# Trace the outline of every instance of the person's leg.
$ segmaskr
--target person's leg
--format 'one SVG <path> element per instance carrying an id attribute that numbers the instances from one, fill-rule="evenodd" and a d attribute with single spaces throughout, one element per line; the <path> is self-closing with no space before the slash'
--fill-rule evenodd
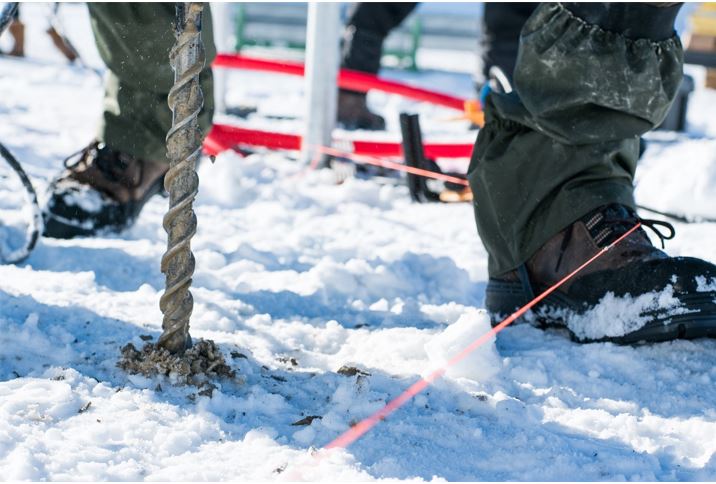
<path id="1" fill-rule="evenodd" d="M 108 68 L 105 89 L 104 110 L 97 138 L 49 186 L 50 195 L 45 211 L 45 236 L 67 238 L 107 231 L 119 231 L 131 225 L 149 198 L 163 190 L 163 176 L 168 168 L 164 138 L 171 127 L 172 115 L 167 103 L 167 97 L 174 80 L 174 74 L 169 64 L 169 52 L 175 41 L 173 30 L 175 3 L 88 3 L 91 21 L 99 52 Z M 212 78 L 210 66 L 215 56 L 210 12 L 207 7 L 204 11 L 202 35 L 206 56 L 206 66 L 200 77 L 205 106 L 199 116 L 199 124 L 205 134 L 210 127 L 213 110 Z"/>
<path id="2" fill-rule="evenodd" d="M 375 74 L 379 72 L 383 43 L 392 30 L 401 24 L 416 7 L 417 3 L 362 2 L 357 4 L 351 14 L 345 29 L 342 56 L 342 66 L 349 69 Z"/>
<path id="3" fill-rule="evenodd" d="M 171 126 L 171 112 L 167 103 L 167 96 L 175 77 L 169 63 L 169 52 L 174 43 L 173 27 L 175 3 L 100 3 L 90 2 L 88 6 L 98 49 L 109 70 L 106 85 L 103 117 L 98 138 L 113 149 L 144 159 L 166 162 L 165 136 Z M 205 7 L 202 29 L 207 68 L 203 71 L 200 79 L 204 98 L 204 107 L 198 121 L 204 133 L 210 128 L 213 111 L 213 88 L 211 71 L 209 67 L 215 56 L 210 10 Z"/>
<path id="4" fill-rule="evenodd" d="M 488 252 L 490 277 L 486 304 L 493 314 L 508 311 L 557 281 L 638 222 L 633 194 L 633 179 L 637 161 L 640 135 L 662 122 L 677 91 L 682 75 L 682 48 L 672 26 L 680 5 L 613 4 L 569 4 L 542 3 L 522 30 L 518 57 L 514 75 L 514 93 L 489 95 L 486 107 L 486 125 L 479 133 L 469 171 L 470 183 L 473 191 L 478 232 Z M 695 276 L 716 277 L 716 266 L 694 259 L 672 259 L 653 247 L 641 229 L 561 289 L 559 297 L 547 304 L 560 311 L 591 308 L 609 291 L 618 296 L 628 294 L 635 296 L 654 290 L 665 290 L 673 275 L 673 287 L 690 297 L 696 289 Z M 661 338 L 675 336 L 679 325 L 661 321 L 647 329 L 659 332 Z M 707 302 L 690 309 L 710 314 L 707 322 L 716 328 L 716 308 Z M 585 339 L 597 339 L 594 334 L 576 334 Z"/>
<path id="5" fill-rule="evenodd" d="M 469 174 L 474 195 L 478 229 L 490 255 L 490 275 L 496 275 L 514 269 L 526 260 L 553 235 L 593 209 L 612 202 L 634 206 L 632 185 L 638 151 L 638 136 L 657 125 L 664 117 L 674 97 L 681 79 L 682 48 L 679 39 L 673 33 L 673 20 L 679 7 L 659 8 L 641 4 L 588 4 L 584 6 L 608 5 L 612 8 L 603 12 L 607 21 L 633 9 L 640 11 L 641 25 L 653 27 L 640 37 L 627 36 L 630 32 L 608 31 L 594 23 L 588 23 L 560 3 L 542 3 L 523 29 L 518 60 L 514 75 L 514 92 L 508 95 L 492 94 L 485 109 L 488 122 L 478 135 Z M 653 22 L 665 14 L 671 16 L 664 23 L 659 30 Z"/>
<path id="6" fill-rule="evenodd" d="M 535 3 L 519 3 L 488 2 L 484 4 L 482 46 L 483 76 L 486 81 L 490 79 L 490 68 L 498 67 L 506 76 L 511 83 L 519 47 L 519 39 L 522 28 L 539 4 Z"/>
<path id="7" fill-rule="evenodd" d="M 59 15 L 60 2 L 54 3 L 52 16 L 49 27 L 46 31 L 50 37 L 54 45 L 63 55 L 71 63 L 78 59 L 79 53 L 69 40 L 58 30 L 59 24 L 58 14 Z"/>
<path id="8" fill-rule="evenodd" d="M 363 2 L 356 5 L 350 16 L 345 28 L 343 41 L 341 67 L 377 75 L 379 70 L 383 44 L 390 32 L 402 23 L 405 18 L 415 9 L 418 3 L 383 3 Z M 348 129 L 362 129 L 381 130 L 385 128 L 385 123 L 382 117 L 370 112 L 367 107 L 365 93 L 341 89 L 339 93 L 338 106 L 338 122 Z"/>
<path id="9" fill-rule="evenodd" d="M 13 39 L 13 48 L 6 54 L 11 56 L 24 57 L 24 41 L 25 27 L 20 18 L 20 4 L 13 15 L 13 20 L 9 27 L 9 31 Z"/>

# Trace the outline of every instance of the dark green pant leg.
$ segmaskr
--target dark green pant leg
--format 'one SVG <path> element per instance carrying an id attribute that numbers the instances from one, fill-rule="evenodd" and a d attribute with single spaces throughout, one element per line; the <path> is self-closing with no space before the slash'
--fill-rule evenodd
<path id="1" fill-rule="evenodd" d="M 638 137 L 662 121 L 677 91 L 682 75 L 682 47 L 673 30 L 673 18 L 669 37 L 663 40 L 633 39 L 619 33 L 607 31 L 576 16 L 560 4 L 541 4 L 522 31 L 515 75 L 515 92 L 508 95 L 491 95 L 486 106 L 486 125 L 479 133 L 468 174 L 473 192 L 478 232 L 489 254 L 489 272 L 492 277 L 512 270 L 524 262 L 551 237 L 593 209 L 609 203 L 622 203 L 633 207 L 633 180 L 638 154 Z"/>
<path id="2" fill-rule="evenodd" d="M 98 49 L 109 70 L 106 81 L 103 117 L 98 138 L 113 149 L 131 154 L 137 157 L 159 161 L 166 160 L 165 137 L 171 126 L 171 112 L 167 103 L 167 96 L 175 78 L 169 63 L 169 52 L 174 43 L 173 25 L 175 14 L 175 3 L 88 3 L 89 11 Z M 211 124 L 213 112 L 213 86 L 210 65 L 215 56 L 211 17 L 208 6 L 204 10 L 202 33 L 206 55 L 206 67 L 200 79 L 204 97 L 204 108 L 199 118 L 200 127 L 206 133 Z"/>

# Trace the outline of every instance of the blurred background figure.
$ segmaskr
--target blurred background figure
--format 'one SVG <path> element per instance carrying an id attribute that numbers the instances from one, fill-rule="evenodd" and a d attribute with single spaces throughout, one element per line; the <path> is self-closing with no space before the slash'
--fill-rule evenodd
<path id="1" fill-rule="evenodd" d="M 58 13 L 60 4 L 56 1 L 53 6 L 48 28 L 46 32 L 50 37 L 54 46 L 58 49 L 69 62 L 74 62 L 79 56 L 76 49 L 63 33 L 63 30 L 60 25 Z M 13 40 L 13 47 L 7 52 L 2 53 L 10 56 L 24 57 L 25 53 L 25 26 L 20 18 L 20 5 L 14 14 L 14 20 L 8 30 Z"/>
<path id="2" fill-rule="evenodd" d="M 381 57 L 384 41 L 393 29 L 399 26 L 413 11 L 419 3 L 366 3 L 362 2 L 356 4 L 344 29 L 341 63 L 341 67 L 377 75 L 380 68 Z M 385 130 L 385 120 L 380 116 L 370 111 L 367 106 L 367 94 L 340 88 L 338 100 L 338 122 L 346 129 Z"/>
<path id="3" fill-rule="evenodd" d="M 419 3 L 378 3 L 366 2 L 356 4 L 350 14 L 344 30 L 341 66 L 345 68 L 373 74 L 378 74 L 385 40 L 417 7 Z M 529 17 L 537 7 L 539 3 L 485 3 L 483 18 L 483 34 L 481 43 L 482 63 L 482 78 L 476 83 L 479 91 L 488 82 L 492 90 L 509 91 L 517 56 L 520 30 Z M 365 93 L 341 89 L 339 93 L 338 122 L 347 129 L 385 130 L 384 118 L 368 110 Z"/>
<path id="4" fill-rule="evenodd" d="M 491 90 L 508 91 L 511 84 L 518 52 L 520 31 L 527 20 L 539 5 L 539 3 L 488 3 L 484 4 L 482 47 L 481 51 L 483 64 L 482 71 L 484 81 L 490 84 Z"/>
<path id="5" fill-rule="evenodd" d="M 7 52 L 3 52 L 3 54 L 12 56 L 23 57 L 24 55 L 24 32 L 25 28 L 23 23 L 19 20 L 19 6 L 13 16 L 14 20 L 9 26 L 8 30 L 13 40 L 13 47 Z"/>

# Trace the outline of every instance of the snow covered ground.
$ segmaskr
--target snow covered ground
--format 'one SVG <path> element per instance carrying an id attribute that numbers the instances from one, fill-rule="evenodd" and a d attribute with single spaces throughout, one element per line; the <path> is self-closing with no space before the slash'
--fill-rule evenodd
<path id="1" fill-rule="evenodd" d="M 120 347 L 131 341 L 138 347 L 162 332 L 158 300 L 165 284 L 158 264 L 166 244 L 161 222 L 168 202 L 160 197 L 149 202 L 134 228 L 119 236 L 67 241 L 42 240 L 30 258 L 19 266 L 0 265 L 0 480 L 392 480 L 716 480 L 716 340 L 682 341 L 636 347 L 573 344 L 562 334 L 519 325 L 508 329 L 465 364 L 402 408 L 348 449 L 318 459 L 314 452 L 399 393 L 488 326 L 482 312 L 487 256 L 475 232 L 470 205 L 412 205 L 404 187 L 352 179 L 336 186 L 329 171 L 304 172 L 282 154 L 258 154 L 245 159 L 229 152 L 200 167 L 201 190 L 196 209 L 200 227 L 193 244 L 197 260 L 192 336 L 215 340 L 238 373 L 237 381 L 221 381 L 212 398 L 163 380 L 132 376 L 116 368 Z M 0 59 L 0 140 L 20 158 L 41 194 L 65 157 L 91 141 L 101 106 L 102 82 L 91 70 L 64 66 L 53 53 L 44 51 L 42 25 L 32 24 L 30 60 Z M 690 104 L 688 133 L 653 133 L 637 178 L 639 203 L 692 215 L 716 217 L 716 92 L 702 89 L 700 81 Z M 297 80 L 234 73 L 230 101 L 258 99 L 262 111 L 284 106 L 300 115 L 301 84 Z M 427 136 L 465 137 L 465 123 L 444 121 L 444 112 L 389 96 L 371 95 L 371 103 L 387 115 L 390 129 L 396 131 L 398 110 L 412 108 L 425 114 Z M 715 224 L 677 224 L 677 237 L 666 246 L 670 254 L 688 254 L 716 261 Z M 469 75 L 431 73 L 409 76 L 410 81 L 469 95 Z M 95 63 L 84 6 L 64 7 L 77 45 Z M 5 167 L 0 167 L 0 215 L 9 215 L 20 203 Z M 337 371 L 346 364 L 367 373 L 346 377 Z M 311 425 L 292 425 L 314 415 Z"/>

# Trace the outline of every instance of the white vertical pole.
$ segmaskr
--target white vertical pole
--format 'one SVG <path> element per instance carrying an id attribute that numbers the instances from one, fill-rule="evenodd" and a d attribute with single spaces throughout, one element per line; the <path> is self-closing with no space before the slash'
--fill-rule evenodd
<path id="1" fill-rule="evenodd" d="M 233 18 L 234 9 L 232 4 L 221 2 L 213 2 L 210 4 L 213 23 L 216 48 L 219 53 L 227 53 L 233 51 L 235 43 L 234 23 Z M 226 110 L 226 101 L 227 81 L 228 73 L 227 69 L 216 69 L 214 72 L 214 101 L 216 114 L 225 114 Z"/>
<path id="2" fill-rule="evenodd" d="M 305 76 L 306 115 L 301 158 L 304 163 L 311 163 L 316 157 L 325 158 L 315 151 L 317 146 L 331 146 L 331 135 L 336 123 L 337 105 L 337 80 L 340 57 L 339 39 L 341 30 L 340 3 L 335 2 L 327 3 L 309 2 L 308 9 Z"/>

